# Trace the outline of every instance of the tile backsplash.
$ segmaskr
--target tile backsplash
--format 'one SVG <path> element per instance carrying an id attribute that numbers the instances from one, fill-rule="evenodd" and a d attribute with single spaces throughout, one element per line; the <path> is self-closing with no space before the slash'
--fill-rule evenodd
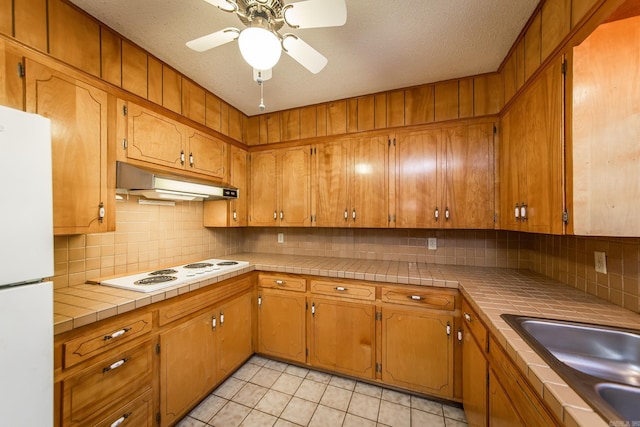
<path id="1" fill-rule="evenodd" d="M 116 232 L 55 237 L 55 275 L 53 279 L 56 288 L 70 286 L 100 277 L 141 271 L 203 259 L 247 252 L 432 263 L 440 264 L 529 269 L 633 311 L 640 312 L 640 238 L 607 238 L 541 235 L 506 231 L 480 230 L 354 229 L 322 228 L 203 228 L 203 204 L 199 202 L 176 202 L 175 206 L 139 205 L 137 197 L 117 202 Z M 606 252 L 608 274 L 595 273 L 593 251 Z M 428 238 L 436 238 L 437 250 L 428 250 Z M 284 243 L 277 242 L 278 233 L 283 233 Z"/>
<path id="2" fill-rule="evenodd" d="M 56 288 L 79 284 L 91 279 L 113 275 L 152 269 L 162 266 L 179 264 L 190 261 L 217 257 L 239 252 L 242 248 L 242 229 L 212 229 L 203 227 L 203 202 L 176 202 L 174 206 L 144 205 L 138 204 L 138 196 L 116 202 L 116 232 L 68 236 L 57 236 L 54 240 L 55 273 L 53 280 Z"/>

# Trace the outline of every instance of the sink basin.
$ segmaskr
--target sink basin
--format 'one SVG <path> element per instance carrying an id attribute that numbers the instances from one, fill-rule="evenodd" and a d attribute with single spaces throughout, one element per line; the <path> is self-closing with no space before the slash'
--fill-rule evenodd
<path id="1" fill-rule="evenodd" d="M 640 420 L 640 342 L 640 331 L 558 320 L 503 314 L 502 318 L 579 394 L 602 416 L 610 422 L 619 420 L 630 421 Z"/>

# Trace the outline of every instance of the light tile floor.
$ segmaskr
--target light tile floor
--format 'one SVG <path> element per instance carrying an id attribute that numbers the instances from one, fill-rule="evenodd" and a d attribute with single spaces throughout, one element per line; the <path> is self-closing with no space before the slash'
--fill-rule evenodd
<path id="1" fill-rule="evenodd" d="M 259 426 L 360 427 L 392 426 L 405 427 L 467 427 L 466 419 L 462 409 L 422 398 L 345 378 L 308 369 L 257 356 L 253 357 L 207 397 L 186 417 L 179 423 L 177 427 L 255 427 Z"/>

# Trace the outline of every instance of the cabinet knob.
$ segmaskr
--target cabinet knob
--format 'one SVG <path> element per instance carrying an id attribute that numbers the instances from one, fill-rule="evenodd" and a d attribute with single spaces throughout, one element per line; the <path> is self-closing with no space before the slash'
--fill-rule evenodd
<path id="1" fill-rule="evenodd" d="M 184 165 L 185 161 L 185 153 L 183 149 L 180 154 L 180 157 L 181 165 Z"/>
<path id="2" fill-rule="evenodd" d="M 211 322 L 212 328 L 213 329 L 215 329 L 217 325 L 217 320 L 215 316 L 212 316 Z"/>
<path id="3" fill-rule="evenodd" d="M 190 166 L 193 167 L 194 165 L 194 157 L 192 153 L 190 153 L 189 158 Z"/>
<path id="4" fill-rule="evenodd" d="M 236 221 L 237 221 L 237 213 L 235 209 L 233 212 L 233 220 Z"/>
<path id="5" fill-rule="evenodd" d="M 522 221 L 526 221 L 528 219 L 527 216 L 527 210 L 528 206 L 523 202 L 521 205 L 520 210 L 520 217 Z"/>
<path id="6" fill-rule="evenodd" d="M 471 315 L 465 312 L 463 316 L 464 316 L 464 317 L 467 322 L 471 322 L 473 321 L 471 316 L 469 316 Z"/>

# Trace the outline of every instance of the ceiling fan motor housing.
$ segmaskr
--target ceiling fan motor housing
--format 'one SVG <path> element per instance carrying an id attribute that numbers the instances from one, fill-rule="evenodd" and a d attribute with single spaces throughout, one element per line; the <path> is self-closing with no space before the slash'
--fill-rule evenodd
<path id="1" fill-rule="evenodd" d="M 274 31 L 278 31 L 284 24 L 284 19 L 282 13 L 284 5 L 282 0 L 237 0 L 238 10 L 237 15 L 241 22 L 249 27 L 256 25 L 262 26 Z"/>

